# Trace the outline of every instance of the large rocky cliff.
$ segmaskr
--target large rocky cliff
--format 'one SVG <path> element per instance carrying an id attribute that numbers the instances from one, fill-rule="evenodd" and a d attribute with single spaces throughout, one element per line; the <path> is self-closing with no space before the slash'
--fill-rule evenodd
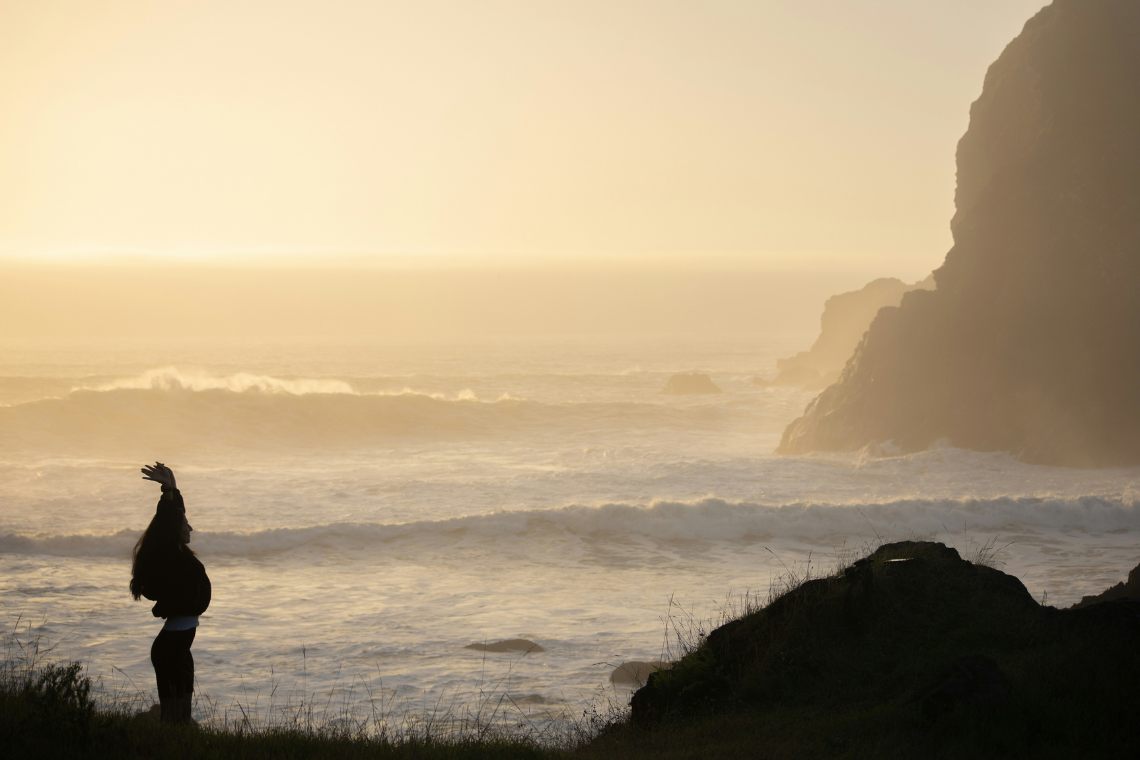
<path id="1" fill-rule="evenodd" d="M 1079 465 L 1140 464 L 1140 3 L 1136 0 L 1057 0 L 1031 19 L 990 68 L 957 152 L 956 212 L 951 223 L 954 245 L 935 274 L 937 290 L 908 292 L 899 307 L 881 310 L 841 375 L 784 433 L 780 451 L 848 450 L 889 440 L 903 450 L 920 450 L 941 439 L 964 448 L 1011 451 L 1029 461 Z"/>

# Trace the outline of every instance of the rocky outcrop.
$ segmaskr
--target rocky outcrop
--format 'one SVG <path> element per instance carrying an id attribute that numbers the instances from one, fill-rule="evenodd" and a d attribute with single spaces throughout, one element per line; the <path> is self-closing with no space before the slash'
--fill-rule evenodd
<path id="1" fill-rule="evenodd" d="M 841 293 L 828 298 L 824 305 L 819 335 L 809 350 L 777 360 L 777 375 L 771 380 L 755 379 L 755 384 L 763 386 L 778 385 L 793 385 L 813 389 L 821 389 L 835 382 L 880 308 L 898 306 L 905 292 L 916 289 L 934 289 L 934 281 L 932 276 L 920 282 L 909 284 L 895 278 L 878 278 L 858 290 Z"/>
<path id="2" fill-rule="evenodd" d="M 1087 756 L 1116 756 L 1140 741 L 1140 725 L 1134 720 L 1136 679 L 1140 677 L 1140 602 L 1107 602 L 1082 610 L 1060 610 L 1039 605 L 1015 576 L 963 560 L 954 549 L 933 542 L 901 542 L 886 545 L 832 577 L 809 580 L 758 611 L 717 628 L 697 648 L 670 667 L 654 673 L 632 699 L 632 720 L 643 727 L 697 725 L 713 714 L 720 725 L 738 724 L 737 716 L 751 726 L 791 726 L 789 733 L 802 743 L 804 733 L 820 730 L 860 734 L 863 750 L 840 753 L 841 746 L 828 751 L 854 757 L 878 755 L 871 747 L 894 746 L 882 756 L 925 756 L 921 745 L 930 741 L 940 757 L 1005 756 L 997 747 L 1008 740 L 1011 754 L 1062 756 L 1078 750 Z M 752 749 L 756 756 L 797 755 L 758 745 Z M 1101 731 L 1081 732 L 1093 714 Z"/>
<path id="3" fill-rule="evenodd" d="M 1128 575 L 1126 581 L 1114 585 L 1100 594 L 1084 597 L 1073 607 L 1078 608 L 1086 607 L 1103 602 L 1128 599 L 1140 602 L 1140 563 Z"/>
<path id="4" fill-rule="evenodd" d="M 695 372 L 673 374 L 668 380 L 662 392 L 667 394 L 676 395 L 715 394 L 723 392 L 706 373 Z"/>
<path id="5" fill-rule="evenodd" d="M 825 390 L 784 433 L 780 451 L 849 450 L 892 440 L 902 451 L 923 449 L 940 438 L 963 448 L 1011 451 L 1028 461 L 1093 466 L 1140 463 L 1140 186 L 1140 6 L 1133 0 L 1057 0 L 1034 16 L 990 68 L 957 153 L 958 168 L 952 248 L 935 274 L 937 289 L 906 293 L 899 307 L 881 309 L 836 383 Z"/>

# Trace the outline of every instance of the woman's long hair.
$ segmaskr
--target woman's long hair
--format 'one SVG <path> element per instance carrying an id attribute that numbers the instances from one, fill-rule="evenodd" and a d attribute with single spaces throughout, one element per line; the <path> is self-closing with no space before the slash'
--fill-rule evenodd
<path id="1" fill-rule="evenodd" d="M 146 529 L 135 545 L 132 556 L 132 578 L 130 582 L 130 591 L 136 602 L 144 594 L 144 590 L 167 574 L 173 563 L 182 556 L 188 555 L 193 556 L 193 551 L 181 540 L 181 531 L 185 515 L 177 509 L 165 509 L 160 507 L 157 511 Z"/>

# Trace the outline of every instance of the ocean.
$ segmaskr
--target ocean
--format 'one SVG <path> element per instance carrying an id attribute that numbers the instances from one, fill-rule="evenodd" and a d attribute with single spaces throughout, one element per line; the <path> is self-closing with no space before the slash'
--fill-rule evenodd
<path id="1" fill-rule="evenodd" d="M 633 686 L 609 681 L 621 662 L 669 659 L 724 617 L 767 598 L 791 579 L 825 574 L 885 541 L 936 539 L 1015 575 L 1043 602 L 1063 607 L 1117 582 L 1136 564 L 1140 523 L 1140 468 L 1087 470 L 1025 465 L 1009 455 L 938 447 L 910 456 L 868 452 L 784 458 L 773 453 L 783 428 L 813 398 L 807 390 L 758 386 L 752 378 L 772 375 L 776 358 L 804 347 L 787 337 L 720 340 L 506 340 L 480 343 L 7 347 L 0 358 L 0 594 L 10 656 L 38 640 L 48 659 L 82 661 L 104 701 L 147 704 L 155 699 L 148 646 L 161 624 L 128 595 L 131 548 L 152 515 L 159 488 L 139 478 L 138 467 L 158 458 L 175 469 L 194 530 L 191 544 L 211 575 L 215 595 L 193 645 L 197 671 L 196 717 L 215 722 L 296 720 L 301 713 L 335 721 L 374 717 L 406 722 L 473 716 L 484 722 L 568 725 L 599 705 L 624 705 Z M 722 393 L 671 396 L 662 391 L 673 372 L 706 372 Z M 518 638 L 534 641 L 543 651 L 484 652 L 468 646 Z"/>

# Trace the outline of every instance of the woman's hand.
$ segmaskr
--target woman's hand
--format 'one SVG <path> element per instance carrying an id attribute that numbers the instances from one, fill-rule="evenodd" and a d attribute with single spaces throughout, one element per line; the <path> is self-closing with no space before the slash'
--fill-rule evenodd
<path id="1" fill-rule="evenodd" d="M 172 470 L 162 463 L 156 461 L 154 465 L 144 465 L 141 470 L 144 479 L 153 481 L 170 488 L 176 488 L 176 483 L 175 476 Z"/>

